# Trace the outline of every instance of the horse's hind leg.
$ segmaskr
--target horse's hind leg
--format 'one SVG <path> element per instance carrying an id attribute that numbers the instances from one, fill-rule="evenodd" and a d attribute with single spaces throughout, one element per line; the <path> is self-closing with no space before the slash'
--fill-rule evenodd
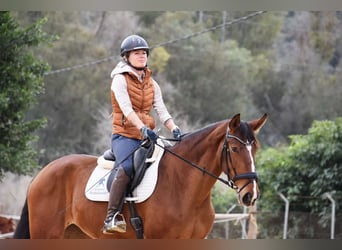
<path id="1" fill-rule="evenodd" d="M 28 195 L 29 220 L 30 228 L 30 235 L 31 239 L 59 239 L 63 238 L 64 234 L 65 227 L 65 223 L 67 216 L 67 212 L 64 205 L 58 200 L 60 198 L 51 197 L 48 199 L 45 197 L 34 195 L 38 192 L 33 193 L 29 192 Z"/>
<path id="2" fill-rule="evenodd" d="M 64 225 L 63 220 L 60 219 L 52 216 L 48 218 L 42 215 L 39 215 L 39 213 L 34 213 L 31 215 L 30 213 L 30 233 L 31 239 L 62 239 L 64 235 Z"/>
<path id="3" fill-rule="evenodd" d="M 55 226 L 48 227 L 47 225 L 42 225 L 38 223 L 34 223 L 36 224 L 30 226 L 31 239 L 62 239 L 64 235 L 64 230 L 63 228 L 59 228 Z"/>

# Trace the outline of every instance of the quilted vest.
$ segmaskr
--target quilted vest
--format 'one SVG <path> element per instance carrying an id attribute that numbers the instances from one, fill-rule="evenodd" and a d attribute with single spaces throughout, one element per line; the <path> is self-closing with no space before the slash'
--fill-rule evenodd
<path id="1" fill-rule="evenodd" d="M 144 124 L 153 130 L 155 127 L 155 122 L 154 118 L 150 113 L 153 104 L 154 98 L 154 84 L 151 75 L 151 71 L 147 69 L 145 77 L 141 83 L 136 76 L 132 72 L 127 72 L 123 73 L 127 83 L 128 94 L 130 98 L 132 105 L 133 109 Z M 126 118 L 121 110 L 112 90 L 111 95 L 113 115 L 113 119 L 112 124 L 113 124 L 112 133 L 119 134 L 131 138 L 142 139 L 140 131 Z"/>

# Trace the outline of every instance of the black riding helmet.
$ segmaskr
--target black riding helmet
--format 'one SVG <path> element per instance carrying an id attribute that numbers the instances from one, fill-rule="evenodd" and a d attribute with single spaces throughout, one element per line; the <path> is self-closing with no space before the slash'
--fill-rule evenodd
<path id="1" fill-rule="evenodd" d="M 125 53 L 135 50 L 144 49 L 146 52 L 148 57 L 149 53 L 149 46 L 145 39 L 140 36 L 136 35 L 131 35 L 127 37 L 126 37 L 121 44 L 121 49 L 120 53 L 122 57 L 123 56 L 127 54 Z"/>

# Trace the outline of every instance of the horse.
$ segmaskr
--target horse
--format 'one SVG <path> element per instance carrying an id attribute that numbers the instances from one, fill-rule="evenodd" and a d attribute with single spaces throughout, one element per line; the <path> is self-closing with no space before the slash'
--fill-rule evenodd
<path id="1" fill-rule="evenodd" d="M 144 234 L 143 239 L 204 239 L 210 232 L 214 222 L 215 213 L 211 198 L 212 188 L 217 180 L 223 181 L 231 188 L 237 191 L 237 198 L 242 206 L 252 206 L 260 196 L 259 191 L 255 166 L 255 154 L 259 146 L 256 135 L 267 120 L 267 113 L 259 119 L 252 120 L 247 122 L 240 120 L 240 114 L 236 114 L 232 118 L 213 123 L 197 130 L 183 135 L 180 141 L 166 147 L 163 155 L 159 163 L 158 178 L 154 192 L 146 201 L 136 204 L 136 209 L 143 222 Z M 106 238 L 119 239 L 131 239 L 137 237 L 133 228 L 128 222 L 126 233 L 103 234 L 101 229 L 107 212 L 107 202 L 96 202 L 88 200 L 84 194 L 86 183 L 97 163 L 97 156 L 73 154 L 62 157 L 51 162 L 41 170 L 33 179 L 28 188 L 26 199 L 14 238 L 48 239 L 53 238 L 81 238 L 102 239 Z M 123 209 L 124 218 L 129 218 L 129 209 L 126 202 Z M 223 171 L 227 177 L 219 178 Z"/>
<path id="2" fill-rule="evenodd" d="M 15 228 L 15 224 L 13 219 L 12 218 L 8 218 L 3 216 L 0 216 L 0 234 L 2 234 L 14 232 Z"/>

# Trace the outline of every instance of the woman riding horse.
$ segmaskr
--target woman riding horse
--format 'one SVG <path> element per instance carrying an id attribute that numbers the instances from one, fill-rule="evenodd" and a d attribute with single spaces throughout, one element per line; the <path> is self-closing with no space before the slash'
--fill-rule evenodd
<path id="1" fill-rule="evenodd" d="M 145 39 L 137 35 L 131 35 L 124 39 L 121 45 L 121 54 L 123 61 L 118 63 L 111 74 L 113 79 L 111 87 L 111 92 L 113 112 L 113 125 L 111 143 L 111 149 L 119 165 L 116 171 L 116 175 L 111 185 L 110 192 L 107 215 L 104 222 L 103 233 L 112 234 L 116 231 L 119 232 L 126 232 L 126 224 L 121 213 L 124 196 L 133 174 L 133 166 L 132 151 L 138 147 L 142 143 L 142 139 L 149 139 L 154 141 L 158 138 L 153 130 L 155 123 L 154 119 L 150 112 L 153 106 L 159 116 L 161 123 L 165 125 L 173 134 L 175 138 L 180 138 L 181 134 L 180 130 L 175 124 L 164 104 L 161 91 L 157 82 L 152 78 L 152 74 L 150 70 L 147 66 L 147 60 L 149 53 L 149 47 Z"/>
<path id="2" fill-rule="evenodd" d="M 136 204 L 136 208 L 143 222 L 144 238 L 150 239 L 157 238 L 176 239 L 205 238 L 209 233 L 214 222 L 215 213 L 211 200 L 211 191 L 216 181 L 221 180 L 220 176 L 223 171 L 227 178 L 224 182 L 230 187 L 237 191 L 239 203 L 246 206 L 253 205 L 259 197 L 258 181 L 256 171 L 255 154 L 258 148 L 258 142 L 255 136 L 268 119 L 266 114 L 260 118 L 246 122 L 241 120 L 238 114 L 229 119 L 218 122 L 183 136 L 181 141 L 172 146 L 167 147 L 159 163 L 157 182 L 155 189 L 151 196 L 143 202 Z M 88 200 L 85 195 L 85 188 L 89 177 L 97 165 L 97 157 L 86 155 L 68 155 L 53 161 L 41 170 L 31 183 L 28 189 L 26 201 L 14 238 L 45 238 L 136 238 L 135 230 L 128 224 L 126 233 L 120 233 L 116 232 L 112 235 L 102 234 L 103 219 L 107 211 L 107 203 Z M 129 209 L 125 202 L 122 212 L 125 217 L 129 217 Z"/>

